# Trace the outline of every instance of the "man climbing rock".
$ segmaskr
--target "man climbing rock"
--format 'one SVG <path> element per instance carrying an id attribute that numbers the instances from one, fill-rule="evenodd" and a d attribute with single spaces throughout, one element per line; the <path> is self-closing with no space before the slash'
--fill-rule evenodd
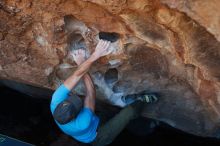
<path id="1" fill-rule="evenodd" d="M 110 144 L 119 134 L 132 119 L 137 118 L 140 114 L 143 107 L 144 103 L 149 103 L 153 102 L 157 100 L 156 96 L 152 95 L 144 94 L 131 95 L 122 97 L 122 101 L 129 104 L 116 115 L 106 123 L 101 126 L 98 118 L 95 113 L 95 100 L 96 96 L 93 82 L 88 72 L 89 69 L 93 63 L 101 57 L 110 54 L 112 50 L 109 50 L 110 42 L 106 41 L 100 40 L 98 44 L 95 49 L 94 53 L 86 60 L 84 55 L 86 54 L 85 49 L 80 49 L 74 50 L 72 55 L 74 60 L 78 66 L 78 69 L 68 78 L 64 82 L 55 92 L 53 95 L 50 107 L 55 121 L 61 130 L 66 134 L 81 142 L 85 143 L 89 143 L 95 146 L 102 146 Z M 70 91 L 74 88 L 82 78 L 86 88 L 86 94 L 83 100 L 83 105 L 78 95 L 69 96 Z"/>

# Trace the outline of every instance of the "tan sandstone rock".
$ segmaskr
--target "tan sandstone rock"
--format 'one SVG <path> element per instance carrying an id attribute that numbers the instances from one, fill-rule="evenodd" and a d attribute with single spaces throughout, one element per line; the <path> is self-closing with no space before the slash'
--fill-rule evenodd
<path id="1" fill-rule="evenodd" d="M 58 86 L 76 69 L 76 65 L 69 55 L 72 41 L 76 41 L 76 34 L 80 34 L 86 45 L 88 54 L 92 53 L 98 41 L 98 33 L 102 31 L 107 32 L 115 32 L 121 35 L 119 40 L 111 45 L 115 52 L 101 59 L 91 68 L 90 72 L 97 87 L 98 98 L 105 99 L 110 103 L 120 106 L 126 106 L 120 101 L 120 97 L 144 91 L 151 92 L 156 92 L 160 94 L 160 98 L 159 103 L 147 106 L 143 113 L 144 116 L 160 120 L 180 129 L 193 134 L 204 136 L 218 137 L 220 118 L 220 11 L 218 10 L 220 6 L 220 1 L 216 0 L 196 0 L 192 1 L 186 0 L 78 0 L 40 0 L 36 1 L 22 0 L 2 0 L 0 3 L 0 77 L 4 79 L 14 80 L 37 86 L 54 89 Z M 76 90 L 83 93 L 83 86 L 79 85 Z M 105 77 L 106 72 L 111 74 L 112 70 L 114 72 L 112 76 Z M 117 75 L 117 80 L 111 79 L 113 77 Z"/>

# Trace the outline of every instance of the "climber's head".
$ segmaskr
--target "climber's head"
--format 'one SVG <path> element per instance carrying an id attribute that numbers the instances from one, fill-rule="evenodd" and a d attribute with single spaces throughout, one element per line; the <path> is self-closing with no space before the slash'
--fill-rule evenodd
<path id="1" fill-rule="evenodd" d="M 69 122 L 75 118 L 78 114 L 82 108 L 82 101 L 79 96 L 75 95 L 74 95 L 70 96 L 70 97 L 59 104 L 58 105 L 55 110 L 53 114 L 54 119 L 60 124 L 65 124 Z"/>

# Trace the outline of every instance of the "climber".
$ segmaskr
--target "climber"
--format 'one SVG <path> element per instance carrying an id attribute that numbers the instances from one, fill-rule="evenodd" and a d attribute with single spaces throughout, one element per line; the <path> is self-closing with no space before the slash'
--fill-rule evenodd
<path id="1" fill-rule="evenodd" d="M 78 69 L 68 78 L 64 82 L 55 92 L 52 97 L 50 108 L 55 121 L 58 126 L 64 133 L 81 142 L 85 143 L 89 143 L 95 146 L 101 146 L 105 145 L 110 144 L 132 119 L 137 118 L 140 114 L 143 107 L 144 103 L 149 103 L 157 101 L 157 97 L 153 95 L 142 94 L 138 95 L 131 95 L 123 97 L 123 101 L 130 104 L 123 109 L 116 115 L 106 123 L 102 126 L 100 126 L 99 118 L 95 115 L 95 99 L 96 97 L 94 85 L 90 75 L 89 75 L 88 71 L 92 64 L 101 57 L 110 54 L 112 50 L 109 50 L 110 42 L 102 40 L 100 40 L 97 45 L 93 54 L 86 60 L 85 57 L 85 48 L 78 49 L 73 51 L 73 58 L 77 65 L 78 65 Z M 70 91 L 76 86 L 80 79 L 82 79 L 85 85 L 86 89 L 86 93 L 83 104 L 82 103 L 79 96 L 75 94 L 71 96 L 69 96 Z"/>

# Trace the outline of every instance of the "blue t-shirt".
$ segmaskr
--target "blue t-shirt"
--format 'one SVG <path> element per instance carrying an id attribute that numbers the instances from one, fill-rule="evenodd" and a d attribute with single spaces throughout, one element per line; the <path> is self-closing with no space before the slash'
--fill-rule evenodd
<path id="1" fill-rule="evenodd" d="M 84 107 L 77 116 L 77 117 L 68 123 L 63 125 L 59 124 L 55 119 L 55 121 L 60 128 L 65 134 L 69 135 L 77 140 L 81 142 L 88 143 L 92 142 L 96 137 L 97 133 L 96 131 L 99 123 L 99 119 L 93 112 L 90 108 Z M 70 93 L 70 90 L 62 84 L 54 93 L 52 97 L 52 102 L 51 100 L 50 108 L 52 113 L 52 115 L 57 105 L 63 101 L 68 98 L 68 94 Z"/>

